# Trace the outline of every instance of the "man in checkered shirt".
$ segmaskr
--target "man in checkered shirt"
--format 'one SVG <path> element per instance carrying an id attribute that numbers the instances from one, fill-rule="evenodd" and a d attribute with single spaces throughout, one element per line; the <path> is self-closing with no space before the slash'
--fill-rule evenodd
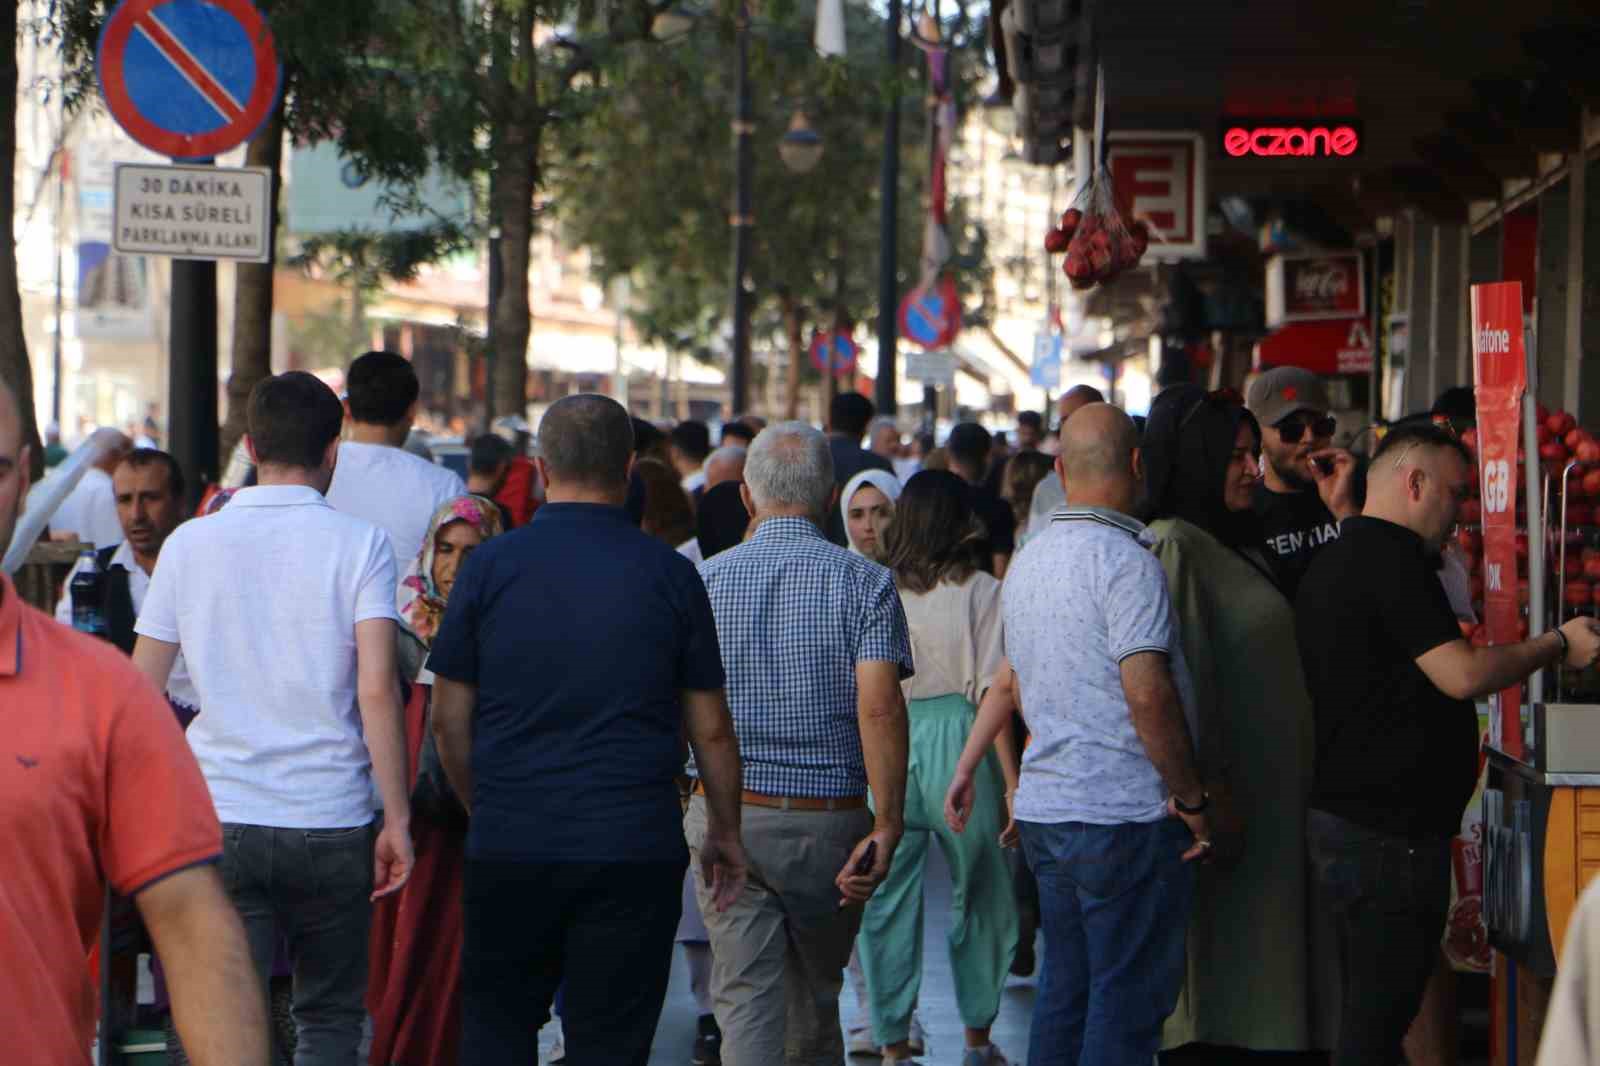
<path id="1" fill-rule="evenodd" d="M 715 956 L 712 984 L 724 1066 L 833 1066 L 844 1059 L 837 1000 L 864 902 L 884 877 L 901 836 L 908 742 L 906 710 L 899 682 L 912 674 L 911 642 L 899 596 L 889 570 L 829 542 L 820 530 L 836 493 L 827 439 L 805 423 L 789 422 L 763 430 L 748 451 L 742 496 L 757 525 L 749 540 L 702 565 L 727 676 L 727 694 L 743 763 L 743 838 L 749 861 L 749 878 L 740 899 L 720 914 L 696 882 Z M 684 825 L 691 852 L 696 854 L 706 826 L 705 800 L 697 785 Z M 875 848 L 869 872 L 853 873 L 871 846 Z"/>

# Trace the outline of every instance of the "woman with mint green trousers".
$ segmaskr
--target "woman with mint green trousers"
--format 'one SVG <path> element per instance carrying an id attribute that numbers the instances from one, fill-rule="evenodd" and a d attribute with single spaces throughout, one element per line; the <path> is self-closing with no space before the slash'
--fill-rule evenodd
<path id="1" fill-rule="evenodd" d="M 929 844 L 937 841 L 953 877 L 952 918 L 948 942 L 958 1007 L 966 1033 L 964 1066 L 999 1066 L 1007 1061 L 988 1039 L 1016 946 L 1018 922 L 1010 871 L 1000 837 L 1009 830 L 1008 795 L 1014 788 L 1017 760 L 1008 729 L 978 769 L 975 808 L 963 833 L 957 835 L 945 824 L 943 800 L 975 718 L 976 706 L 1002 663 L 999 581 L 978 570 L 975 550 L 983 535 L 965 483 L 946 471 L 923 471 L 906 483 L 885 538 L 889 566 L 895 573 L 910 631 L 917 674 L 903 685 L 908 702 L 910 737 L 903 834 L 886 878 L 866 905 L 857 945 L 867 984 L 874 1035 L 888 1064 L 911 1058 L 907 1037 L 922 975 L 923 875 Z"/>

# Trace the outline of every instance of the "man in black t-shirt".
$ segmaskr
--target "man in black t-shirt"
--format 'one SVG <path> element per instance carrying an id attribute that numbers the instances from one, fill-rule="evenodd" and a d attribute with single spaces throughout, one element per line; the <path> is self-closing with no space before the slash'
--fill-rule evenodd
<path id="1" fill-rule="evenodd" d="M 1333 909 L 1342 965 L 1342 1014 L 1332 1066 L 1386 1066 L 1401 1059 L 1401 1041 L 1420 1006 L 1424 987 L 1437 957 L 1450 895 L 1450 844 L 1475 785 L 1478 736 L 1474 700 L 1516 684 L 1535 671 L 1564 659 L 1570 668 L 1585 669 L 1600 658 L 1600 623 L 1585 617 L 1520 644 L 1477 648 L 1464 639 L 1436 572 L 1436 557 L 1455 524 L 1458 505 L 1469 496 L 1475 469 L 1460 442 L 1437 426 L 1413 424 L 1394 428 L 1371 460 L 1365 510 L 1344 523 L 1341 536 L 1318 552 L 1301 585 L 1296 607 L 1297 638 L 1315 713 L 1315 780 L 1309 804 L 1307 832 L 1315 874 Z"/>
<path id="2" fill-rule="evenodd" d="M 993 440 L 988 431 L 978 423 L 960 423 L 953 428 L 945 444 L 951 470 L 967 482 L 971 489 L 973 505 L 988 534 L 979 549 L 980 567 L 998 578 L 1003 578 L 1015 546 L 1015 517 L 1010 507 L 984 481 Z"/>
<path id="3" fill-rule="evenodd" d="M 1320 548 L 1339 537 L 1339 523 L 1359 511 L 1354 490 L 1356 461 L 1348 451 L 1329 447 L 1335 427 L 1323 382 L 1316 375 L 1300 368 L 1284 367 L 1264 371 L 1248 388 L 1247 405 L 1262 427 L 1263 480 L 1255 490 L 1254 506 L 1263 526 L 1265 552 L 1282 589 L 1293 601 L 1300 581 Z"/>

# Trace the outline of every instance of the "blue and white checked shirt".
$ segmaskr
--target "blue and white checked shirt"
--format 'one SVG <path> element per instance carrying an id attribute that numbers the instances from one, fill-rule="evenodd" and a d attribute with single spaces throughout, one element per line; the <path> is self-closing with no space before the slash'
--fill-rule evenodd
<path id="1" fill-rule="evenodd" d="M 726 690 L 743 762 L 744 789 L 769 795 L 826 798 L 861 796 L 868 789 L 858 723 L 856 664 L 863 661 L 895 662 L 903 680 L 914 673 L 907 623 L 890 571 L 829 542 L 812 522 L 795 516 L 763 519 L 749 540 L 708 560 L 699 568 L 711 601 L 726 675 Z"/>

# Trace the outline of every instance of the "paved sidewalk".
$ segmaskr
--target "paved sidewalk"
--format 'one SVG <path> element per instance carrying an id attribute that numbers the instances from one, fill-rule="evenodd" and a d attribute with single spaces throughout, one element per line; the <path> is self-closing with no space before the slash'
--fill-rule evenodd
<path id="1" fill-rule="evenodd" d="M 931 848 L 926 881 L 924 973 L 919 1014 L 928 1033 L 929 1051 L 919 1061 L 928 1066 L 959 1066 L 963 1045 L 963 1031 L 956 1005 L 945 939 L 949 928 L 950 878 L 938 847 Z M 681 952 L 676 957 L 671 981 L 650 1060 L 651 1066 L 686 1066 L 695 1037 L 696 1013 Z M 1028 979 L 1009 979 L 1000 1010 L 991 1038 L 1015 1065 L 1026 1061 L 1028 1031 L 1036 985 L 1036 977 Z M 857 1013 L 855 998 L 847 983 L 840 1009 L 846 1027 L 851 1024 Z M 554 1027 L 548 1027 L 541 1035 L 541 1062 L 545 1061 L 554 1038 Z M 850 1060 L 852 1066 L 873 1066 L 880 1060 L 857 1056 Z"/>

